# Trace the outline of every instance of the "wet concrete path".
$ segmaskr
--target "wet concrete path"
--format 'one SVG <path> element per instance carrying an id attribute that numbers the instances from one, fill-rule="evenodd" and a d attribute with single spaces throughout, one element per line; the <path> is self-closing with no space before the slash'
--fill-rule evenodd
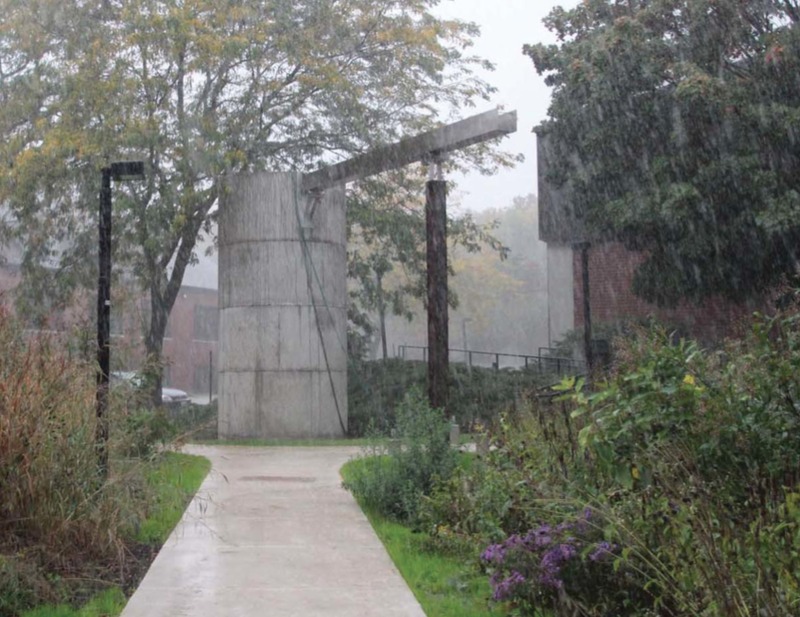
<path id="1" fill-rule="evenodd" d="M 122 617 L 185 617 L 392 616 L 425 617 L 422 610 L 355 501 L 341 486 L 339 468 L 359 451 L 353 447 L 260 447 L 190 446 L 185 451 L 207 457 L 212 463 L 212 470 L 123 612 Z"/>

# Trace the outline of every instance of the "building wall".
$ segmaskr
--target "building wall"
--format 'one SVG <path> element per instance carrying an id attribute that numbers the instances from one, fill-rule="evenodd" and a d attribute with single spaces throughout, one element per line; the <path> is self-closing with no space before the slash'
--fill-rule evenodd
<path id="1" fill-rule="evenodd" d="M 186 286 L 181 289 L 170 316 L 167 336 L 164 341 L 165 385 L 181 389 L 201 397 L 209 395 L 209 376 L 212 380 L 212 392 L 216 393 L 217 368 L 218 311 L 217 290 Z M 144 359 L 143 328 L 149 308 L 149 300 L 138 293 L 116 285 L 112 292 L 111 342 L 112 346 L 112 370 L 140 370 Z M 76 326 L 94 329 L 95 295 L 90 292 L 76 297 L 75 304 L 53 316 L 49 323 L 42 326 L 48 330 L 69 332 Z M 19 268 L 7 265 L 0 268 L 0 303 L 13 309 L 15 288 L 20 282 Z M 96 340 L 92 331 L 87 340 L 92 344 Z M 209 375 L 209 363 L 213 369 Z"/>
<path id="2" fill-rule="evenodd" d="M 167 337 L 164 342 L 165 384 L 198 395 L 205 395 L 209 393 L 209 368 L 211 364 L 212 392 L 216 393 L 218 330 L 218 294 L 216 290 L 190 287 L 182 287 L 171 313 Z"/>
<path id="3" fill-rule="evenodd" d="M 620 243 L 594 244 L 589 250 L 590 300 L 593 324 L 605 323 L 612 324 L 633 320 L 642 320 L 652 317 L 702 341 L 715 341 L 734 334 L 741 329 L 743 323 L 758 307 L 754 303 L 739 305 L 733 304 L 720 298 L 713 298 L 698 306 L 684 301 L 672 309 L 657 307 L 635 296 L 631 288 L 635 268 L 645 259 L 642 254 L 629 251 Z M 584 321 L 581 253 L 575 249 L 572 260 L 574 276 L 574 323 L 576 328 L 582 328 Z"/>
<path id="4" fill-rule="evenodd" d="M 563 337 L 567 332 L 575 327 L 575 291 L 573 283 L 573 257 L 571 247 L 548 244 L 547 251 L 547 280 L 548 328 L 548 347 L 552 345 Z"/>

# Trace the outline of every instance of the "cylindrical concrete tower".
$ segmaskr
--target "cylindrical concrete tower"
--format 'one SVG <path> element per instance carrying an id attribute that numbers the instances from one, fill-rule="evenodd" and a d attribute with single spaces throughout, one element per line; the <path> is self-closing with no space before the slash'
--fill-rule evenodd
<path id="1" fill-rule="evenodd" d="M 259 173 L 230 177 L 220 208 L 219 227 L 220 349 L 219 356 L 219 437 L 225 439 L 250 438 L 301 438 L 342 436 L 347 427 L 346 254 L 345 193 L 343 185 L 326 191 L 316 205 L 299 190 L 301 175 L 293 173 Z"/>

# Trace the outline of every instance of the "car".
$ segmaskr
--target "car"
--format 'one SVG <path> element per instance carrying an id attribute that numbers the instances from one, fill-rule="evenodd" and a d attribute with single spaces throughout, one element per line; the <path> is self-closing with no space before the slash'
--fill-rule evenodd
<path id="1" fill-rule="evenodd" d="M 182 407 L 191 403 L 189 395 L 184 391 L 179 389 L 162 386 L 161 393 L 162 404 L 169 407 Z M 140 373 L 133 371 L 111 371 L 110 376 L 112 384 L 117 383 L 123 383 L 135 388 L 141 388 L 143 384 L 143 378 Z"/>
<path id="2" fill-rule="evenodd" d="M 162 387 L 162 404 L 172 407 L 182 407 L 191 403 L 190 397 L 188 395 L 185 391 L 179 389 L 166 387 Z"/>

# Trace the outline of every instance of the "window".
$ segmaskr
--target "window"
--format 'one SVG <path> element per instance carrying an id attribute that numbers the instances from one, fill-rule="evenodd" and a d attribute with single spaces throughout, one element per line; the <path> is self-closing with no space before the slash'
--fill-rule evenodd
<path id="1" fill-rule="evenodd" d="M 218 341 L 219 312 L 217 306 L 203 305 L 196 305 L 194 308 L 194 330 L 193 337 L 195 340 Z"/>

